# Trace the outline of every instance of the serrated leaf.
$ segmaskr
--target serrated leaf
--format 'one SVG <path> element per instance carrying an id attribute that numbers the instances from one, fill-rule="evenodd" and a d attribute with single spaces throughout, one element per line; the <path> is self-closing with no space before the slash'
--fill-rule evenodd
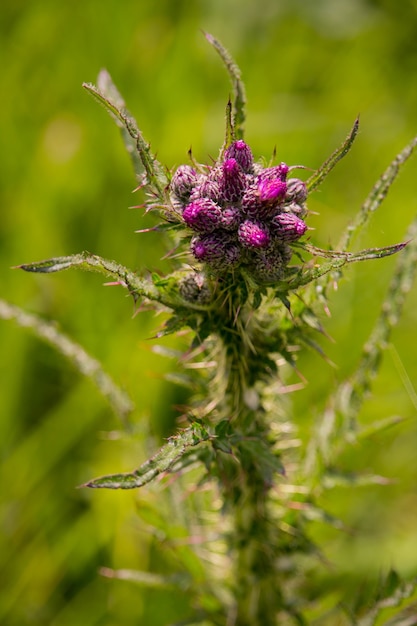
<path id="1" fill-rule="evenodd" d="M 341 250 L 347 250 L 351 245 L 355 237 L 368 221 L 370 217 L 382 203 L 386 196 L 391 186 L 394 182 L 403 166 L 413 153 L 417 145 L 417 137 L 415 137 L 394 159 L 379 179 L 373 188 L 362 206 L 353 223 L 349 225 L 342 237 L 337 247 Z"/>
<path id="2" fill-rule="evenodd" d="M 352 488 L 353 487 L 360 487 L 374 485 L 386 485 L 391 484 L 391 480 L 383 476 L 371 474 L 360 474 L 335 471 L 327 471 L 322 478 L 322 486 L 326 489 L 330 489 L 342 487 Z"/>
<path id="3" fill-rule="evenodd" d="M 344 265 L 356 262 L 377 259 L 393 255 L 407 247 L 408 241 L 396 244 L 379 248 L 370 248 L 353 253 L 349 252 L 333 251 L 327 251 L 308 244 L 303 244 L 304 248 L 316 256 L 331 257 L 332 261 L 307 269 L 302 269 L 288 281 L 287 286 L 291 289 L 296 289 L 309 283 L 335 270 L 342 268 Z"/>
<path id="4" fill-rule="evenodd" d="M 114 569 L 103 567 L 98 571 L 104 577 L 132 582 L 141 586 L 154 589 L 167 588 L 179 588 L 184 589 L 188 587 L 191 581 L 189 576 L 184 574 L 178 574 L 170 576 L 165 576 L 144 571 L 125 569 L 114 570 Z"/>
<path id="5" fill-rule="evenodd" d="M 371 437 L 397 425 L 400 424 L 406 420 L 406 418 L 401 416 L 390 416 L 366 426 L 360 429 L 357 433 L 357 439 L 366 439 Z"/>
<path id="6" fill-rule="evenodd" d="M 132 156 L 132 141 L 146 175 L 146 183 L 152 186 L 160 198 L 163 198 L 167 180 L 163 167 L 152 153 L 149 144 L 145 140 L 135 120 L 125 108 L 123 100 L 107 72 L 103 76 L 103 71 L 99 77 L 99 81 L 106 91 L 105 93 L 91 83 L 84 83 L 83 86 L 93 98 L 100 102 L 120 127 L 128 134 L 124 135 L 125 143 L 128 151 Z M 137 166 L 138 161 L 134 159 L 134 162 Z"/>
<path id="7" fill-rule="evenodd" d="M 116 279 L 118 284 L 126 288 L 134 298 L 143 297 L 160 303 L 171 308 L 175 308 L 179 305 L 174 300 L 168 297 L 162 288 L 160 289 L 153 283 L 148 280 L 143 279 L 127 268 L 115 262 L 87 252 L 68 256 L 52 258 L 47 260 L 17 266 L 17 269 L 21 269 L 28 272 L 41 273 L 50 273 L 62 271 L 73 268 L 97 272 Z"/>
<path id="8" fill-rule="evenodd" d="M 359 127 L 359 116 L 355 121 L 353 126 L 349 134 L 339 148 L 332 153 L 332 154 L 322 165 L 306 182 L 306 186 L 309 193 L 317 188 L 323 181 L 335 166 L 349 151 L 357 135 Z"/>
<path id="9" fill-rule="evenodd" d="M 207 441 L 210 437 L 209 433 L 201 426 L 194 423 L 191 427 L 170 438 L 166 444 L 150 459 L 143 464 L 135 471 L 128 473 L 107 475 L 90 481 L 82 486 L 93 488 L 124 489 L 138 488 L 150 482 L 158 476 L 168 471 L 188 452 L 190 448 L 197 446 Z"/>
<path id="10" fill-rule="evenodd" d="M 357 626 L 374 626 L 377 619 L 385 609 L 391 609 L 394 607 L 398 607 L 405 601 L 412 597 L 416 593 L 417 585 L 417 578 L 410 582 L 403 581 L 393 569 L 388 574 L 385 580 L 380 581 L 376 594 L 375 602 L 371 609 L 367 611 L 366 615 L 361 615 L 355 624 Z M 389 624 L 400 624 L 402 623 L 391 619 Z M 366 605 L 369 606 L 369 598 Z"/>
<path id="11" fill-rule="evenodd" d="M 241 73 L 239 68 L 227 50 L 218 40 L 208 33 L 204 33 L 207 40 L 216 50 L 220 56 L 230 76 L 234 93 L 234 101 L 233 106 L 234 110 L 233 115 L 233 134 L 235 139 L 243 139 L 244 133 L 244 125 L 246 117 L 246 113 L 245 109 L 246 105 L 246 97 L 244 84 L 241 79 Z"/>

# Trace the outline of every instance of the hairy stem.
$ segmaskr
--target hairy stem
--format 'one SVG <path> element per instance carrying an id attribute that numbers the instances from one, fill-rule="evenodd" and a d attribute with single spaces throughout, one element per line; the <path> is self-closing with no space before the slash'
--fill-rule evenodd
<path id="1" fill-rule="evenodd" d="M 275 544 L 272 535 L 274 527 L 269 508 L 269 494 L 272 484 L 274 456 L 272 439 L 262 406 L 254 394 L 248 400 L 248 393 L 263 376 L 256 368 L 256 352 L 251 337 L 256 322 L 246 311 L 243 294 L 232 287 L 224 304 L 219 334 L 223 345 L 225 357 L 223 375 L 227 377 L 225 391 L 226 410 L 230 411 L 228 416 L 233 444 L 233 458 L 219 458 L 220 471 L 219 476 L 226 504 L 229 508 L 233 522 L 233 529 L 230 536 L 230 546 L 233 562 L 233 573 L 235 602 L 228 623 L 238 626 L 266 626 L 275 624 L 277 611 L 282 607 L 282 599 L 277 580 Z"/>

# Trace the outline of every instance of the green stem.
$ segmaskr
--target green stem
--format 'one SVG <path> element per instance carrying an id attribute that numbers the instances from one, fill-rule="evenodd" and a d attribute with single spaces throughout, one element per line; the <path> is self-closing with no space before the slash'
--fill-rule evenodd
<path id="1" fill-rule="evenodd" d="M 220 334 L 225 354 L 226 404 L 229 414 L 231 438 L 233 442 L 233 458 L 222 460 L 224 472 L 220 472 L 225 503 L 229 508 L 233 522 L 230 544 L 233 561 L 233 573 L 235 604 L 231 623 L 235 626 L 272 626 L 276 624 L 276 616 L 283 603 L 278 581 L 276 564 L 277 560 L 276 547 L 277 543 L 273 536 L 275 529 L 270 510 L 269 497 L 272 481 L 267 478 L 264 465 L 260 461 L 258 452 L 274 458 L 272 439 L 262 406 L 248 406 L 247 392 L 261 376 L 251 370 L 251 363 L 257 363 L 252 357 L 255 349 L 251 340 L 254 320 L 245 314 L 245 308 L 241 294 L 231 288 L 227 305 L 223 307 L 223 316 Z"/>

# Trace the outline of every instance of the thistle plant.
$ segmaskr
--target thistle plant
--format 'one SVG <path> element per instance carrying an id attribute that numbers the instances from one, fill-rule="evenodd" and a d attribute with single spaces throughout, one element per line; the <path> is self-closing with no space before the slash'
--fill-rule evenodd
<path id="1" fill-rule="evenodd" d="M 209 489 L 211 503 L 221 501 L 212 531 L 218 532 L 217 565 L 203 558 L 200 568 L 184 566 L 178 577 L 153 576 L 124 570 L 103 570 L 104 575 L 135 580 L 147 585 L 177 585 L 187 591 L 191 604 L 188 624 L 254 626 L 284 624 L 307 624 L 313 613 L 317 624 L 374 624 L 385 607 L 399 605 L 414 593 L 414 584 L 401 582 L 393 570 L 381 583 L 372 599 L 332 609 L 331 618 L 314 613 L 318 601 L 303 594 L 306 572 L 302 556 L 320 560 L 320 549 L 309 537 L 308 521 L 312 518 L 338 525 L 320 506 L 320 495 L 334 477 L 339 453 L 353 440 L 366 436 L 356 419 L 361 405 L 369 389 L 412 280 L 417 256 L 416 221 L 411 225 L 405 242 L 352 252 L 353 241 L 383 200 L 400 169 L 416 147 L 416 138 L 399 154 L 381 177 L 335 249 L 320 249 L 310 242 L 308 199 L 350 149 L 358 132 L 358 119 L 339 148 L 310 176 L 301 165 L 255 160 L 251 148 L 244 140 L 245 92 L 238 67 L 221 44 L 208 34 L 207 39 L 218 52 L 232 80 L 233 98 L 227 103 L 225 141 L 215 162 L 198 164 L 190 154 L 189 162 L 169 171 L 159 163 L 106 71 L 100 73 L 97 86 L 85 83 L 84 88 L 109 112 L 119 126 L 138 178 L 138 187 L 145 192 L 145 209 L 155 214 L 154 230 L 169 238 L 173 271 L 168 275 L 137 273 L 115 262 L 87 252 L 19 266 L 28 272 L 49 273 L 72 268 L 90 270 L 109 276 L 134 298 L 169 314 L 160 336 L 188 329 L 192 337 L 184 359 L 189 367 L 181 379 L 193 392 L 181 418 L 181 426 L 151 458 L 130 473 L 116 473 L 90 480 L 84 488 L 137 489 L 169 474 L 178 477 L 196 470 L 197 492 Z M 321 316 L 326 307 L 329 291 L 342 278 L 345 267 L 354 262 L 377 259 L 401 252 L 382 312 L 365 348 L 355 374 L 330 399 L 318 430 L 305 450 L 297 446 L 296 427 L 284 392 L 286 371 L 297 370 L 296 351 L 303 347 L 321 350 L 314 336 L 324 332 Z M 368 431 L 386 428 L 391 423 L 384 419 Z M 357 477 L 358 483 L 373 482 L 374 476 Z"/>

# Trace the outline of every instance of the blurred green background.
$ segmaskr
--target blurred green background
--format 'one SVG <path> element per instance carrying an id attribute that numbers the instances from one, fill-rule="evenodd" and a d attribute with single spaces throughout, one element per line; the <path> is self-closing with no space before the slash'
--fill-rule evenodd
<path id="1" fill-rule="evenodd" d="M 224 133 L 224 109 L 231 88 L 218 56 L 206 42 L 200 30 L 210 31 L 224 43 L 241 67 L 248 94 L 247 139 L 257 157 L 277 151 L 279 160 L 317 168 L 348 132 L 357 114 L 361 113 L 361 131 L 352 151 L 310 201 L 313 243 L 334 245 L 379 175 L 399 150 L 417 133 L 417 0 L 153 0 L 75 0 L 71 2 L 3 0 L 0 9 L 0 143 L 0 251 L 1 297 L 47 319 L 57 319 L 62 330 L 84 346 L 131 395 L 135 403 L 135 438 L 119 436 L 120 424 L 93 385 L 45 345 L 12 322 L 0 320 L 0 475 L 0 623 L 6 626 L 42 625 L 69 626 L 164 625 L 187 614 L 187 597 L 167 592 L 150 592 L 129 583 L 104 579 L 97 574 L 99 567 L 162 569 L 165 560 L 154 552 L 157 541 L 139 519 L 136 510 L 165 496 L 152 488 L 141 493 L 76 490 L 77 484 L 103 473 L 133 470 L 175 427 L 175 405 L 185 400 L 182 392 L 162 378 L 176 364 L 153 353 L 150 339 L 161 322 L 147 311 L 134 316 L 133 304 L 121 289 L 105 287 L 97 276 L 73 272 L 49 276 L 28 275 L 9 268 L 17 264 L 88 250 L 132 267 L 168 270 L 163 245 L 154 234 L 133 234 L 153 221 L 128 207 L 141 201 L 131 193 L 136 185 L 128 157 L 112 121 L 81 88 L 82 81 L 94 82 L 100 68 L 107 67 L 160 160 L 171 167 L 187 160 L 189 146 L 200 162 L 217 155 Z M 397 414 L 408 419 L 365 445 L 353 446 L 342 460 L 346 469 L 375 472 L 393 479 L 388 486 L 329 492 L 324 505 L 352 530 L 347 535 L 318 525 L 311 529 L 342 580 L 357 582 L 393 565 L 406 577 L 417 574 L 417 438 L 415 390 L 417 377 L 417 291 L 414 286 L 375 385 L 375 395 L 365 403 L 360 417 L 363 423 Z M 326 394 L 353 369 L 378 312 L 396 259 L 390 258 L 352 268 L 332 300 L 332 318 L 324 323 L 335 341 L 322 343 L 338 369 L 333 369 L 316 355 L 302 354 L 299 366 L 309 384 L 294 396 L 295 417 L 305 438 L 319 418 Z M 416 186 L 417 160 L 410 161 L 359 243 L 362 248 L 400 242 L 417 209 Z"/>

